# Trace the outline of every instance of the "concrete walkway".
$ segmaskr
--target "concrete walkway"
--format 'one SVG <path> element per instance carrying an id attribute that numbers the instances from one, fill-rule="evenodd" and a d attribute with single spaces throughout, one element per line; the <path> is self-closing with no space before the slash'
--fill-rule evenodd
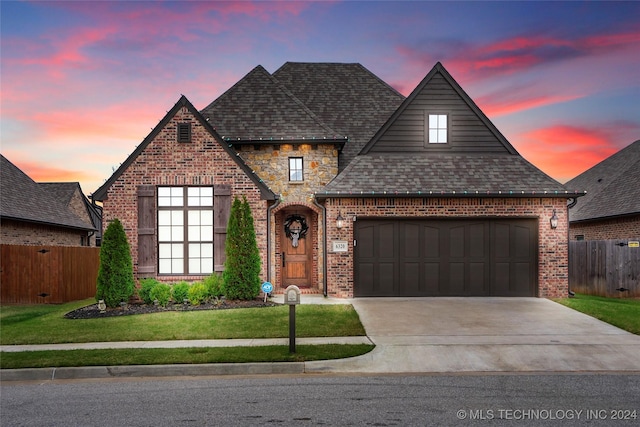
<path id="1" fill-rule="evenodd" d="M 548 300 L 537 298 L 362 298 L 346 300 L 303 295 L 302 303 L 331 304 L 353 304 L 367 332 L 367 337 L 297 338 L 296 344 L 339 344 L 374 343 L 377 348 L 365 355 L 348 359 L 307 362 L 186 365 L 164 365 L 2 370 L 0 376 L 1 381 L 124 377 L 332 373 L 409 373 L 454 372 L 550 372 L 612 371 L 640 372 L 640 337 Z M 233 346 L 288 345 L 288 338 L 282 339 L 216 340 L 68 344 L 36 346 L 1 346 L 0 351 L 19 351 L 80 348 L 91 349 L 118 348 L 224 347 Z"/>

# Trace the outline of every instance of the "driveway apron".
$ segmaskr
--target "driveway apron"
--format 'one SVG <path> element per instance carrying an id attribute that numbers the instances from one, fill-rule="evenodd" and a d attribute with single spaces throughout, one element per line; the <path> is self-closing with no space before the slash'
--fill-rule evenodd
<path id="1" fill-rule="evenodd" d="M 351 300 L 371 340 L 377 347 L 367 355 L 335 361 L 306 362 L 305 372 L 370 372 L 374 373 L 441 372 L 519 372 L 640 371 L 640 337 L 546 299 L 538 298 L 506 298 L 485 297 L 481 298 L 359 298 Z"/>

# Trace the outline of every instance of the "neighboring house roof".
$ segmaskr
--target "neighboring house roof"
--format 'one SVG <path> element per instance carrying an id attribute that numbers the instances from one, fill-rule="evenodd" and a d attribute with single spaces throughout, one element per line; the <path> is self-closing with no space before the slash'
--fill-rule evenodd
<path id="1" fill-rule="evenodd" d="M 68 206 L 70 196 L 67 192 L 62 194 L 57 190 L 63 186 L 68 187 L 79 188 L 79 183 L 65 183 L 59 186 L 56 190 L 51 192 L 47 191 L 50 186 L 39 184 L 34 181 L 2 155 L 0 155 L 1 160 L 0 171 L 0 217 L 7 219 L 82 230 L 96 230 L 92 225 L 84 221 L 72 212 Z"/>
<path id="2" fill-rule="evenodd" d="M 505 138 L 443 67 L 439 62 L 434 67 L 398 109 L 365 146 L 360 153 L 338 176 L 316 195 L 320 197 L 347 197 L 358 194 L 373 195 L 471 197 L 519 197 L 545 194 L 554 197 L 574 197 L 581 194 L 570 193 L 559 183 L 522 158 Z M 451 113 L 451 137 L 447 144 L 425 144 L 424 122 L 428 112 L 439 112 L 444 110 Z"/>
<path id="3" fill-rule="evenodd" d="M 565 187 L 572 189 L 586 190 L 586 195 L 579 199 L 578 203 L 569 210 L 569 222 L 574 222 L 607 218 L 640 214 L 640 139 L 624 148 L 566 183 Z"/>
<path id="4" fill-rule="evenodd" d="M 205 129 L 210 133 L 213 138 L 227 153 L 254 183 L 260 189 L 263 199 L 272 200 L 278 199 L 276 195 L 266 184 L 263 180 L 259 178 L 240 156 L 228 143 L 224 143 L 221 137 L 203 116 L 183 94 L 178 101 L 153 130 L 102 186 L 93 193 L 92 199 L 101 201 L 106 198 L 108 190 L 111 186 L 119 177 L 126 170 L 173 118 L 180 108 L 186 107 L 188 110 Z"/>

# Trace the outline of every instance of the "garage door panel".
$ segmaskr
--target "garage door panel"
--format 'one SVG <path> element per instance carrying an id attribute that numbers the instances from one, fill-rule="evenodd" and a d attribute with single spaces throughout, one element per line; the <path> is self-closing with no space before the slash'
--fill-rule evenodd
<path id="1" fill-rule="evenodd" d="M 414 295 L 421 292 L 421 274 L 420 276 L 421 262 L 406 262 L 401 265 L 400 272 L 401 277 L 399 283 L 403 283 L 403 287 L 400 290 L 401 294 Z"/>
<path id="2" fill-rule="evenodd" d="M 424 257 L 427 258 L 436 258 L 440 257 L 440 250 L 441 246 L 440 235 L 440 229 L 436 227 L 430 226 L 424 226 L 422 230 L 423 232 L 423 238 L 424 244 L 422 245 Z"/>
<path id="3" fill-rule="evenodd" d="M 486 263 L 482 262 L 475 263 L 473 262 L 469 264 L 469 273 L 468 286 L 466 290 L 469 295 L 487 295 L 487 281 L 485 276 L 486 270 Z"/>
<path id="4" fill-rule="evenodd" d="M 377 294 L 386 296 L 394 294 L 394 285 L 396 281 L 396 267 L 395 263 L 389 262 L 384 262 L 379 264 L 379 275 L 376 281 Z"/>
<path id="5" fill-rule="evenodd" d="M 355 251 L 354 268 L 355 296 L 388 296 L 395 295 L 418 296 L 536 296 L 538 267 L 537 263 L 538 223 L 536 219 L 480 219 L 366 220 L 356 221 L 355 236 L 358 241 Z"/>
<path id="6" fill-rule="evenodd" d="M 438 295 L 439 291 L 440 275 L 440 270 L 441 266 L 439 262 L 435 263 L 429 262 L 424 264 L 424 272 L 423 281 L 424 285 L 421 287 L 422 295 Z"/>
<path id="7" fill-rule="evenodd" d="M 442 282 L 440 285 L 440 292 L 444 295 L 463 295 L 465 286 L 464 287 L 465 278 L 464 263 L 460 262 L 458 263 L 452 262 L 448 264 L 449 270 L 449 284 Z"/>
<path id="8" fill-rule="evenodd" d="M 448 247 L 449 249 L 448 253 L 450 257 L 455 258 L 460 258 L 464 257 L 465 253 L 465 226 L 457 226 L 449 228 L 449 243 Z"/>

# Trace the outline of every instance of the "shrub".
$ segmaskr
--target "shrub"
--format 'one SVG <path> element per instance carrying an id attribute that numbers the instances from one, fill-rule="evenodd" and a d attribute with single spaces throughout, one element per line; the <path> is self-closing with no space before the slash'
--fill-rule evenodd
<path id="1" fill-rule="evenodd" d="M 204 283 L 207 288 L 208 297 L 213 298 L 220 297 L 224 295 L 223 288 L 223 284 L 224 286 L 222 275 L 218 273 L 214 273 L 204 279 Z"/>
<path id="2" fill-rule="evenodd" d="M 196 282 L 189 288 L 188 292 L 189 300 L 192 305 L 198 305 L 206 301 L 208 296 L 208 290 L 206 285 L 202 282 Z"/>
<path id="3" fill-rule="evenodd" d="M 188 294 L 190 286 L 188 282 L 183 281 L 176 284 L 172 286 L 172 295 L 173 301 L 177 303 L 181 303 L 188 298 Z"/>
<path id="4" fill-rule="evenodd" d="M 118 219 L 114 219 L 108 226 L 104 234 L 100 254 L 100 264 L 98 273 L 97 284 L 96 300 L 104 300 L 108 307 L 117 307 L 121 301 L 128 301 L 130 297 L 134 294 L 135 284 L 133 277 L 133 268 L 129 244 L 123 227 L 121 223 Z"/>
<path id="5" fill-rule="evenodd" d="M 153 301 L 157 300 L 159 305 L 163 307 L 166 307 L 170 299 L 171 295 L 171 288 L 169 285 L 162 283 L 157 283 L 153 288 L 150 293 L 150 297 Z"/>
<path id="6" fill-rule="evenodd" d="M 260 290 L 260 266 L 261 262 L 257 245 L 253 219 L 250 207 L 244 195 L 242 203 L 236 196 L 232 205 L 227 231 L 227 237 L 225 245 L 225 252 L 226 256 L 225 269 L 223 273 L 224 285 L 223 293 L 229 299 L 249 300 L 258 297 Z"/>
<path id="7" fill-rule="evenodd" d="M 156 285 L 161 284 L 156 279 L 152 278 L 146 278 L 140 280 L 140 286 L 138 290 L 138 295 L 142 301 L 146 304 L 153 304 L 153 298 L 151 298 L 150 294 L 152 290 Z"/>

